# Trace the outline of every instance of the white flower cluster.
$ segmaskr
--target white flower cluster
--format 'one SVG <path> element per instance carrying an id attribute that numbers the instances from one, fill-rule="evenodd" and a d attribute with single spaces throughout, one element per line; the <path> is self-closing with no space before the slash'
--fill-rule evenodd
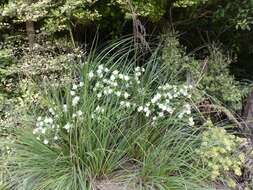
<path id="1" fill-rule="evenodd" d="M 188 117 L 191 115 L 191 105 L 187 103 L 186 103 L 182 105 L 182 103 L 186 99 L 191 97 L 191 95 L 188 91 L 193 87 L 184 85 L 183 86 L 179 86 L 175 85 L 165 84 L 166 85 L 159 86 L 156 94 L 153 95 L 150 101 L 138 107 L 137 111 L 139 112 L 143 112 L 147 117 L 152 116 L 152 119 L 154 123 L 157 119 L 162 118 L 169 116 L 173 114 L 178 115 L 178 118 L 181 119 L 187 118 L 189 126 L 190 125 L 191 126 L 195 125 L 192 117 Z"/>
<path id="2" fill-rule="evenodd" d="M 140 67 L 136 67 L 133 74 L 129 74 L 121 73 L 119 70 L 115 69 L 113 70 L 108 68 L 103 65 L 98 65 L 96 70 L 92 70 L 88 73 L 88 77 L 92 85 L 91 86 L 92 90 L 95 94 L 98 100 L 100 100 L 103 98 L 110 97 L 114 97 L 119 100 L 117 101 L 119 102 L 121 107 L 124 108 L 128 108 L 135 109 L 137 106 L 137 104 L 130 100 L 131 95 L 132 97 L 133 90 L 132 88 L 136 85 L 140 84 L 140 78 L 144 71 L 145 73 L 145 69 Z M 100 120 L 99 116 L 104 113 L 104 109 L 102 107 L 98 106 L 92 115 L 93 119 L 95 119 Z"/>
<path id="3" fill-rule="evenodd" d="M 144 89 L 141 83 L 141 78 L 145 70 L 144 68 L 136 67 L 132 73 L 124 74 L 117 70 L 111 70 L 100 64 L 95 71 L 91 70 L 88 74 L 90 88 L 89 89 L 90 92 L 94 93 L 95 102 L 95 107 L 91 114 L 92 119 L 98 121 L 102 119 L 102 115 L 107 113 L 106 110 L 107 101 L 115 101 L 111 105 L 118 106 L 118 108 L 126 111 L 130 113 L 138 113 L 144 116 L 153 124 L 160 120 L 172 117 L 177 118 L 181 121 L 186 122 L 190 127 L 195 125 L 192 115 L 192 106 L 188 103 L 191 96 L 191 92 L 192 86 L 182 85 L 176 85 L 166 84 L 159 86 L 154 93 L 154 89 Z M 36 127 L 33 132 L 37 137 L 40 140 L 45 144 L 50 144 L 59 140 L 59 132 L 62 131 L 69 133 L 73 127 L 76 127 L 76 122 L 82 119 L 83 112 L 79 108 L 79 104 L 82 104 L 80 97 L 81 88 L 85 85 L 81 82 L 77 84 L 75 83 L 71 88 L 69 94 L 70 99 L 68 103 L 64 104 L 59 112 L 55 113 L 56 111 L 51 108 L 48 110 L 50 117 L 38 117 Z M 62 115 L 65 117 L 64 122 L 59 119 Z"/>
<path id="4" fill-rule="evenodd" d="M 72 106 L 75 107 L 76 107 L 80 100 L 80 96 L 79 98 L 78 93 L 79 88 L 84 86 L 84 84 L 85 83 L 81 82 L 77 85 L 78 84 L 73 84 L 72 88 L 70 92 L 70 95 L 73 97 L 72 102 Z M 66 105 L 64 105 L 64 109 L 66 112 L 67 107 L 66 109 Z"/>
<path id="5" fill-rule="evenodd" d="M 58 134 L 60 127 L 59 125 L 55 124 L 54 119 L 54 118 L 55 115 L 51 113 L 55 113 L 54 112 L 52 108 L 50 108 L 49 111 L 53 116 L 54 117 L 44 117 L 46 118 L 38 117 L 37 120 L 36 127 L 33 131 L 33 134 L 37 136 L 37 139 L 43 141 L 44 144 L 49 144 L 49 139 L 48 137 L 53 135 L 53 139 L 56 140 L 58 140 Z"/>
<path id="6" fill-rule="evenodd" d="M 105 113 L 105 111 L 104 107 L 98 105 L 95 109 L 94 113 L 91 114 L 92 119 L 99 120 L 97 121 L 101 120 L 101 117 L 100 116 Z"/>
<path id="7" fill-rule="evenodd" d="M 157 91 L 150 100 L 146 100 L 144 103 L 140 103 L 134 100 L 133 91 L 140 93 L 144 92 L 140 87 L 140 83 L 142 75 L 145 71 L 145 69 L 140 67 L 135 67 L 133 75 L 126 75 L 121 73 L 117 70 L 111 71 L 107 68 L 102 65 L 99 65 L 96 71 L 90 71 L 88 75 L 90 80 L 95 82 L 93 87 L 93 91 L 97 93 L 97 98 L 100 99 L 103 97 L 109 97 L 113 96 L 117 97 L 120 101 L 120 107 L 133 110 L 137 110 L 137 112 L 143 113 L 147 118 L 152 118 L 153 122 L 160 118 L 164 118 L 170 115 L 175 114 L 179 119 L 183 119 L 187 121 L 188 125 L 193 126 L 194 122 L 192 117 L 190 117 L 191 113 L 191 107 L 189 103 L 181 104 L 186 99 L 192 98 L 189 92 L 192 86 L 184 85 L 174 85 L 166 84 L 158 87 Z M 136 83 L 138 88 L 134 88 Z M 98 113 L 97 110 L 94 112 Z"/>
<path id="8" fill-rule="evenodd" d="M 95 71 L 90 71 L 88 75 L 90 80 L 97 80 L 93 89 L 94 92 L 98 92 L 97 95 L 98 98 L 102 98 L 103 96 L 114 95 L 125 100 L 126 100 L 130 97 L 130 93 L 128 92 L 128 88 L 132 86 L 135 83 L 139 84 L 140 82 L 140 78 L 141 74 L 145 71 L 144 68 L 137 67 L 135 70 L 134 76 L 132 76 L 121 73 L 117 70 L 115 70 L 111 72 L 108 68 L 103 66 L 104 65 L 99 65 L 97 70 Z M 128 103 L 126 102 L 122 102 L 122 106 L 124 103 L 127 107 Z"/>
<path id="9" fill-rule="evenodd" d="M 33 134 L 37 136 L 37 139 L 42 141 L 43 143 L 47 145 L 47 144 L 51 143 L 51 144 L 59 140 L 59 133 L 61 129 L 64 129 L 68 134 L 72 128 L 74 127 L 74 119 L 81 117 L 83 114 L 81 110 L 79 110 L 76 112 L 72 114 L 72 118 L 71 121 L 72 123 L 69 122 L 64 125 L 58 124 L 58 117 L 55 113 L 55 112 L 51 107 L 49 110 L 51 117 L 38 117 L 37 119 L 36 126 L 33 131 Z"/>
<path id="10" fill-rule="evenodd" d="M 59 133 L 60 129 L 64 129 L 65 131 L 69 133 L 71 128 L 74 126 L 73 124 L 76 118 L 80 118 L 83 114 L 82 110 L 73 111 L 77 109 L 70 109 L 66 103 L 62 107 L 63 112 L 61 112 L 66 114 L 69 110 L 73 110 L 72 116 L 71 123 L 69 122 L 64 125 L 60 124 L 57 124 L 58 122 L 59 115 L 57 115 L 55 110 L 52 108 L 49 109 L 48 112 L 50 116 L 44 117 L 39 117 L 37 118 L 36 127 L 33 131 L 33 134 L 37 136 L 37 139 L 42 141 L 43 143 L 47 145 L 47 144 L 52 143 L 58 140 L 59 140 Z M 73 108 L 77 107 L 78 104 L 80 100 L 80 97 L 78 96 L 79 92 L 78 93 L 79 88 L 83 87 L 85 83 L 81 82 L 79 84 L 75 84 L 73 85 L 71 91 L 70 89 L 70 94 L 72 98 L 72 104 Z"/>

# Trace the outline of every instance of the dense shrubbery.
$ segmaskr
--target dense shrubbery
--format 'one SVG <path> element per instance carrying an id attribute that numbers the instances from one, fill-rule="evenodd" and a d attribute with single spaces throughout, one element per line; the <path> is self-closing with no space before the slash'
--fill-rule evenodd
<path id="1" fill-rule="evenodd" d="M 171 77 L 175 77 L 174 80 L 188 80 L 189 83 L 197 83 L 199 88 L 203 92 L 224 104 L 228 107 L 234 110 L 240 110 L 242 106 L 242 100 L 247 92 L 247 86 L 243 85 L 236 81 L 229 71 L 229 65 L 231 61 L 228 56 L 224 55 L 222 51 L 217 48 L 213 46 L 209 47 L 209 55 L 203 60 L 198 60 L 191 56 L 187 55 L 177 39 L 172 35 L 168 35 L 166 38 L 162 56 L 164 64 L 166 65 L 168 71 L 171 75 Z"/>
<path id="2" fill-rule="evenodd" d="M 3 49 L 0 59 L 3 67 L 1 71 L 0 98 L 1 107 L 0 109 L 1 117 L 0 130 L 19 125 L 21 114 L 19 113 L 26 112 L 31 113 L 31 108 L 35 106 L 35 105 L 43 107 L 43 97 L 41 96 L 41 92 L 44 85 L 42 81 L 49 80 L 57 86 L 61 86 L 71 82 L 71 75 L 75 67 L 76 63 L 80 62 L 83 53 L 79 50 L 71 50 L 63 46 L 63 43 L 59 46 L 48 43 L 41 45 L 37 45 L 33 52 L 28 52 L 25 48 L 13 49 Z"/>

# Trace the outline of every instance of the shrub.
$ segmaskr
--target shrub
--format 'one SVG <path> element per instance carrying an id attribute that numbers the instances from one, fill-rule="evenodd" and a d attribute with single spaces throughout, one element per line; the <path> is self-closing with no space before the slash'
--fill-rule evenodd
<path id="1" fill-rule="evenodd" d="M 242 169 L 246 161 L 246 154 L 240 150 L 240 146 L 245 143 L 246 139 L 241 138 L 229 133 L 223 128 L 214 126 L 211 121 L 207 121 L 204 125 L 205 130 L 202 135 L 201 145 L 199 150 L 197 151 L 202 159 L 208 166 L 210 170 L 212 179 L 217 179 L 221 177 L 221 179 L 225 179 L 224 182 L 231 188 L 235 189 L 238 183 L 239 183 L 239 179 L 242 175 Z"/>
<path id="2" fill-rule="evenodd" d="M 33 114 L 32 106 L 36 105 L 43 108 L 45 100 L 41 94 L 41 90 L 44 85 L 43 81 L 47 80 L 57 86 L 72 82 L 71 74 L 74 69 L 73 69 L 79 62 L 81 53 L 77 54 L 77 50 L 71 50 L 62 43 L 60 47 L 57 40 L 53 46 L 53 42 L 45 42 L 40 45 L 38 44 L 32 53 L 28 52 L 26 48 L 22 46 L 19 48 L 7 49 L 8 45 L 6 45 L 5 49 L 1 50 L 0 59 L 4 61 L 1 65 L 0 100 L 0 130 L 11 129 L 18 126 L 23 118 L 25 112 Z M 13 45 L 17 42 L 15 41 L 8 42 Z"/>
<path id="3" fill-rule="evenodd" d="M 203 95 L 205 94 L 213 99 L 220 104 L 223 104 L 227 107 L 234 110 L 240 110 L 242 107 L 242 98 L 246 95 L 247 91 L 246 85 L 243 85 L 236 81 L 229 71 L 229 65 L 231 61 L 229 57 L 224 55 L 222 51 L 214 46 L 208 48 L 209 55 L 203 60 L 196 60 L 192 55 L 187 55 L 185 51 L 176 38 L 172 35 L 168 35 L 165 41 L 162 55 L 163 63 L 167 68 L 168 72 L 172 78 L 176 81 L 177 80 L 185 81 L 186 79 L 190 83 L 197 86 L 197 87 Z"/>

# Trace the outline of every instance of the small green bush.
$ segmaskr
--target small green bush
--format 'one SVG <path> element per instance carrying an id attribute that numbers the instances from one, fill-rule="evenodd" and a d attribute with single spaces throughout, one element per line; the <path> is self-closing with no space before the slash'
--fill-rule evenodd
<path id="1" fill-rule="evenodd" d="M 247 140 L 228 133 L 224 128 L 214 126 L 211 121 L 207 121 L 204 125 L 205 130 L 202 135 L 201 145 L 199 150 L 196 150 L 204 162 L 206 162 L 210 171 L 212 175 L 212 179 L 217 179 L 221 176 L 223 178 L 229 187 L 235 189 L 238 183 L 237 179 L 242 175 L 242 169 L 246 161 L 246 154 L 240 150 L 240 146 Z"/>
<path id="2" fill-rule="evenodd" d="M 83 55 L 75 50 L 70 50 L 67 45 L 63 45 L 63 42 L 57 41 L 55 42 L 45 42 L 41 45 L 37 44 L 33 52 L 28 52 L 26 48 L 21 46 L 20 48 L 7 49 L 7 44 L 0 52 L 0 60 L 1 64 L 0 69 L 1 78 L 0 85 L 0 131 L 17 127 L 24 118 L 25 113 L 32 114 L 34 105 L 43 108 L 45 100 L 41 94 L 45 81 L 50 81 L 50 83 L 59 86 L 67 83 L 71 83 L 72 81 L 71 75 L 79 61 Z M 16 43 L 16 40 L 8 42 L 12 45 Z"/>
<path id="3" fill-rule="evenodd" d="M 167 68 L 169 74 L 174 81 L 180 80 L 183 81 L 187 80 L 191 85 L 196 85 L 203 95 L 206 94 L 209 99 L 210 95 L 216 102 L 220 102 L 220 104 L 223 104 L 230 109 L 236 110 L 240 110 L 242 107 L 242 98 L 246 95 L 247 89 L 246 85 L 242 85 L 237 81 L 234 78 L 230 73 L 229 69 L 229 65 L 231 61 L 229 57 L 225 56 L 221 50 L 213 46 L 208 48 L 209 54 L 204 60 L 198 60 L 194 58 L 194 56 L 187 55 L 185 51 L 176 38 L 172 35 L 168 35 L 165 41 L 162 55 L 163 63 Z"/>

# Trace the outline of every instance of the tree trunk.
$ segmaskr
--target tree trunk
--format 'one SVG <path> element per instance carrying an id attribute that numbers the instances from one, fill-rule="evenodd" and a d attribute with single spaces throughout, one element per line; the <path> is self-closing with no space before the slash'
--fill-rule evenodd
<path id="1" fill-rule="evenodd" d="M 253 135 L 253 90 L 252 89 L 247 99 L 247 101 L 244 107 L 243 112 L 243 118 L 245 122 L 247 127 Z M 252 140 L 253 138 L 253 137 L 252 135 Z"/>
<path id="2" fill-rule="evenodd" d="M 30 51 L 34 50 L 33 49 L 35 38 L 35 33 L 34 22 L 30 20 L 27 20 L 26 23 L 26 30 L 28 39 L 29 47 Z M 29 5 L 31 5 L 33 2 L 33 0 L 27 0 Z"/>
<path id="3" fill-rule="evenodd" d="M 26 30 L 28 38 L 29 48 L 31 52 L 33 49 L 34 42 L 35 38 L 35 34 L 34 23 L 33 21 L 26 21 Z"/>

